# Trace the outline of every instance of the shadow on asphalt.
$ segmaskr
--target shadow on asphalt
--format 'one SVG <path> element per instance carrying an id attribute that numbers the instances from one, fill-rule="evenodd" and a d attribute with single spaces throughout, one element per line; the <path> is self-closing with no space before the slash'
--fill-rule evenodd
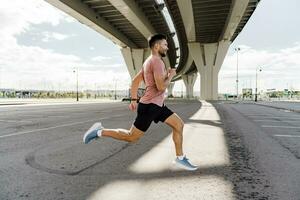
<path id="1" fill-rule="evenodd" d="M 159 129 L 157 128 L 152 129 L 151 133 L 145 133 L 147 134 L 151 134 L 151 140 L 147 140 L 145 135 L 138 143 L 134 144 L 130 144 L 121 151 L 127 151 L 125 152 L 119 152 L 116 154 L 117 158 L 109 157 L 113 160 L 106 160 L 107 162 L 103 163 L 109 170 L 105 171 L 104 175 L 110 175 L 106 182 L 99 182 L 96 188 L 91 188 L 90 193 L 100 190 L 106 185 L 114 182 L 123 181 L 140 180 L 147 181 L 163 179 L 170 179 L 174 178 L 174 180 L 182 177 L 208 176 L 212 175 L 221 177 L 225 180 L 230 181 L 229 177 L 230 171 L 230 166 L 226 165 L 214 166 L 206 167 L 202 167 L 196 171 L 192 172 L 183 170 L 174 171 L 168 170 L 156 172 L 138 173 L 134 173 L 129 170 L 130 166 L 134 163 L 145 154 L 163 140 L 170 135 L 171 129 L 164 124 L 162 129 L 162 124 L 159 124 Z M 168 105 L 169 108 L 175 112 L 182 118 L 185 123 L 199 123 L 218 127 L 223 128 L 222 121 L 202 120 L 198 120 L 188 119 L 201 109 L 202 105 L 200 101 L 193 101 L 189 103 L 191 105 L 186 105 L 186 102 L 179 103 L 179 106 L 173 105 Z M 96 172 L 81 172 L 85 175 L 91 175 Z M 137 145 L 139 146 L 138 151 L 133 147 Z M 99 170 L 96 174 L 100 175 L 102 170 Z M 126 157 L 127 152 L 132 156 Z M 184 104 L 185 106 L 181 107 L 180 105 Z M 120 154 L 124 153 L 124 156 L 120 155 Z M 133 149 L 127 150 L 132 147 Z M 98 166 L 92 166 L 95 167 L 100 167 Z"/>
<path id="2" fill-rule="evenodd" d="M 221 120 L 198 120 L 190 119 L 186 121 L 185 122 L 185 123 L 190 122 L 203 124 L 211 126 L 215 126 L 221 128 L 223 127 L 223 124 Z"/>
<path id="3" fill-rule="evenodd" d="M 194 172 L 184 171 L 165 171 L 145 173 L 134 173 L 129 170 L 130 166 L 154 147 L 163 140 L 170 135 L 171 129 L 166 125 L 159 124 L 156 128 L 152 123 L 152 127 L 141 140 L 134 144 L 128 144 L 124 142 L 122 148 L 105 158 L 77 171 L 67 171 L 55 170 L 39 165 L 34 159 L 34 155 L 28 155 L 26 162 L 33 167 L 40 170 L 55 174 L 75 176 L 82 176 L 87 179 L 86 175 L 107 175 L 104 182 L 103 179 L 85 190 L 83 195 L 87 196 L 99 189 L 112 182 L 130 180 L 146 180 L 183 177 L 202 176 L 213 175 L 222 177 L 223 179 L 232 183 L 234 191 L 232 191 L 236 196 L 236 200 L 249 199 L 268 199 L 268 196 L 261 196 L 256 190 L 258 186 L 263 185 L 259 181 L 258 175 L 260 175 L 251 164 L 251 159 L 249 152 L 245 149 L 239 136 L 236 131 L 223 126 L 228 122 L 223 112 L 220 112 L 216 102 L 211 102 L 214 107 L 216 107 L 221 119 L 216 121 L 208 120 L 196 120 L 188 119 L 192 116 L 203 106 L 199 101 L 192 101 L 187 104 L 186 102 L 180 102 L 175 105 L 173 104 L 167 105 L 182 118 L 185 123 L 199 123 L 222 128 L 224 131 L 226 136 L 225 138 L 230 157 L 230 166 L 227 165 L 215 166 L 204 168 L 203 167 Z M 100 168 L 105 168 L 104 173 Z M 147 134 L 151 134 L 151 138 L 148 137 Z M 129 152 L 130 156 L 126 157 Z M 186 105 L 182 107 L 179 105 Z M 118 127 L 110 127 L 114 128 Z"/>

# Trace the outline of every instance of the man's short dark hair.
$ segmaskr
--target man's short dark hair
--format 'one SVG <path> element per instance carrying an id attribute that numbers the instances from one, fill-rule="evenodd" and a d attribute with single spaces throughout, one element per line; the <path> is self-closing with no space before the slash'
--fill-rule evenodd
<path id="1" fill-rule="evenodd" d="M 166 35 L 162 34 L 154 34 L 156 35 L 151 35 L 153 36 L 149 37 L 148 42 L 150 48 L 152 48 L 155 44 L 156 43 L 159 41 L 164 39 L 167 40 L 167 39 Z"/>

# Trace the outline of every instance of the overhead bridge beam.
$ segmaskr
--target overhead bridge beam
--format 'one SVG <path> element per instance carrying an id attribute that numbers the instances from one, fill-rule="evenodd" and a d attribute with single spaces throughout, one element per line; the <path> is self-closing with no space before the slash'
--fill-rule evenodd
<path id="1" fill-rule="evenodd" d="M 92 2 L 96 2 L 94 1 L 67 0 L 45 0 L 54 6 L 68 14 L 76 19 L 82 23 L 90 27 L 98 32 L 116 44 L 122 47 L 130 46 L 131 47 L 136 48 L 137 46 L 122 33 L 117 29 L 114 27 L 92 9 L 86 4 L 84 3 Z"/>
<path id="2" fill-rule="evenodd" d="M 147 38 L 153 34 L 155 33 L 155 31 L 151 24 L 148 20 L 144 13 L 141 10 L 134 1 L 130 0 L 108 0 L 113 6 L 127 18 L 131 23 L 132 24 L 136 25 L 135 26 L 142 35 L 146 38 Z"/>

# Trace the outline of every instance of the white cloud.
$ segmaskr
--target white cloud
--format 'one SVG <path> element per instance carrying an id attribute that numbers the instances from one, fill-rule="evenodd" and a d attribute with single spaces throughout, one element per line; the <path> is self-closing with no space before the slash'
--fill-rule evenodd
<path id="1" fill-rule="evenodd" d="M 44 42 L 48 42 L 52 40 L 64 40 L 70 37 L 75 36 L 74 34 L 70 35 L 63 34 L 55 32 L 50 32 L 46 31 L 42 33 L 43 37 L 42 41 Z"/>
<path id="2" fill-rule="evenodd" d="M 260 89 L 276 88 L 281 90 L 287 87 L 300 90 L 300 83 L 299 79 L 300 75 L 300 43 L 295 43 L 295 45 L 291 47 L 275 51 L 255 50 L 250 47 L 242 46 L 238 56 L 239 67 L 239 92 L 241 92 L 242 88 L 255 88 L 256 76 L 256 68 L 260 68 L 263 70 L 258 73 L 258 82 Z M 219 92 L 224 93 L 226 92 L 235 93 L 236 89 L 237 59 L 237 54 L 232 52 L 233 53 L 227 55 L 219 74 Z"/>
<path id="3" fill-rule="evenodd" d="M 94 57 L 90 60 L 94 61 L 99 62 L 110 60 L 112 60 L 112 57 L 98 56 L 96 57 Z"/>
<path id="4" fill-rule="evenodd" d="M 124 89 L 128 88 L 129 80 L 130 78 L 127 72 L 112 70 L 117 67 L 121 67 L 121 64 L 106 65 L 104 70 L 102 65 L 94 64 L 88 64 L 78 57 L 73 55 L 67 55 L 56 53 L 50 50 L 39 48 L 41 47 L 15 46 L 15 47 L 6 52 L 0 51 L 0 87 L 10 88 L 45 89 L 74 89 L 75 75 L 73 72 L 74 67 L 79 69 L 79 77 L 80 89 L 94 88 L 95 84 L 101 85 L 102 89 L 108 89 L 112 87 L 114 77 L 118 77 L 119 89 Z"/>
<path id="5" fill-rule="evenodd" d="M 16 36 L 30 30 L 32 25 L 37 24 L 49 23 L 54 26 L 58 25 L 63 20 L 69 22 L 73 22 L 69 17 L 41 0 L 27 0 L 25 1 L 17 0 L 1 2 L 0 7 L 0 24 L 1 28 L 0 35 L 1 39 L 0 44 L 0 87 L 10 88 L 45 89 L 74 89 L 75 76 L 73 72 L 74 67 L 79 67 L 79 81 L 81 89 L 94 88 L 94 84 L 103 85 L 107 85 L 108 89 L 112 87 L 108 84 L 114 81 L 111 79 L 115 76 L 120 76 L 119 81 L 119 87 L 127 88 L 129 79 L 128 73 L 121 72 L 115 73 L 110 70 L 121 66 L 121 64 L 116 63 L 100 65 L 99 61 L 107 61 L 111 58 L 99 57 L 94 59 L 97 63 L 89 64 L 77 56 L 57 53 L 52 50 L 34 46 L 25 46 L 17 43 Z M 49 41 L 55 39 L 60 41 L 72 36 L 54 32 L 49 32 L 45 31 L 41 34 L 44 35 L 44 41 Z M 107 68 L 103 71 L 103 67 Z"/>
<path id="6" fill-rule="evenodd" d="M 10 36 L 19 34 L 29 29 L 31 24 L 35 24 L 48 23 L 52 24 L 53 26 L 58 25 L 60 21 L 67 17 L 66 15 L 59 11 L 58 11 L 44 1 L 40 0 L 28 0 L 24 1 L 18 0 L 11 0 L 9 1 L 5 1 L 1 2 L 0 7 L 1 12 L 0 13 L 0 19 L 1 33 Z"/>

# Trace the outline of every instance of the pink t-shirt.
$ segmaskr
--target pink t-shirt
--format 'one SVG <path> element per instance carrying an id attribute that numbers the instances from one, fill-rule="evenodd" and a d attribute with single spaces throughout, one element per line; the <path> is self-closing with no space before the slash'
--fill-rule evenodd
<path id="1" fill-rule="evenodd" d="M 166 76 L 167 76 L 167 74 L 164 63 L 160 57 L 151 55 L 147 58 L 144 63 L 142 68 L 143 72 L 143 76 L 146 88 L 146 89 L 144 94 L 140 100 L 140 102 L 146 104 L 153 103 L 161 107 L 163 106 L 165 95 L 165 89 L 164 91 L 160 91 L 158 90 L 155 82 L 154 75 L 155 74 Z"/>

